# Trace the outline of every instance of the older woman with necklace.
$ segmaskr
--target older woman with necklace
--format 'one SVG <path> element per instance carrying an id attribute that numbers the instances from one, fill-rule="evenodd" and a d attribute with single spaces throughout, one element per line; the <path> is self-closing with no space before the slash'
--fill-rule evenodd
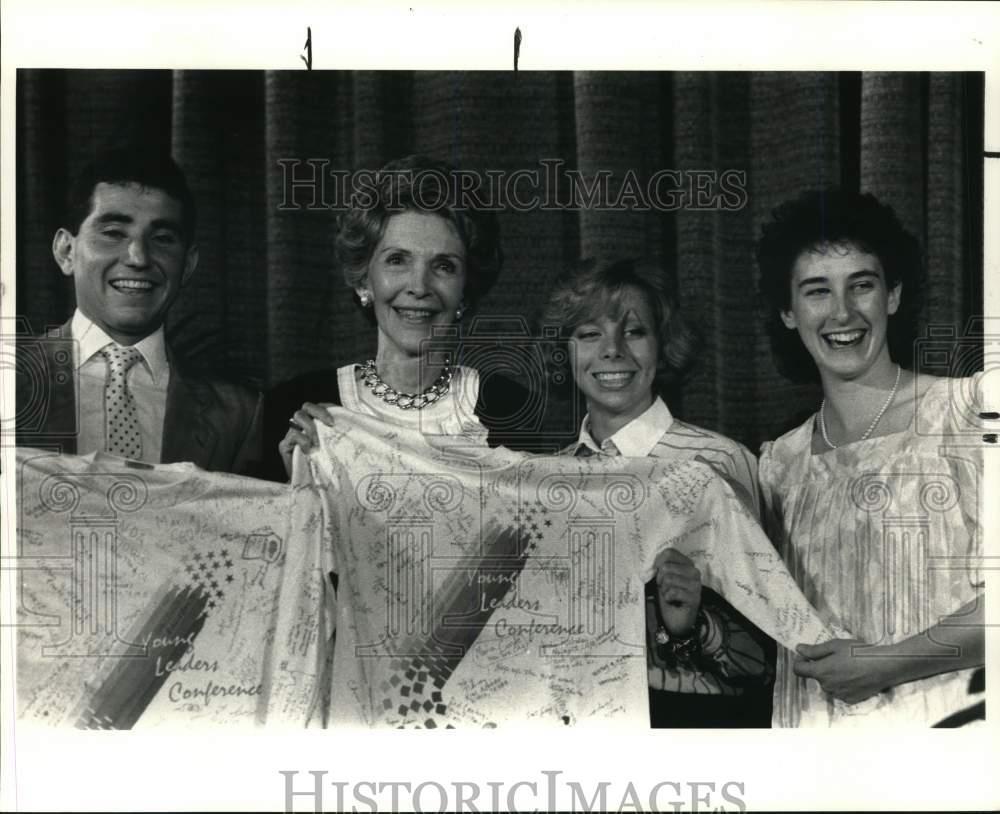
<path id="1" fill-rule="evenodd" d="M 496 282 L 503 261 L 495 214 L 462 206 L 450 184 L 454 170 L 448 165 L 425 157 L 410 156 L 387 164 L 375 177 L 372 206 L 354 206 L 341 217 L 335 240 L 335 260 L 358 305 L 377 329 L 377 354 L 364 362 L 305 374 L 276 387 L 265 400 L 265 446 L 280 451 L 281 459 L 271 461 L 264 476 L 283 481 L 290 470 L 292 450 L 297 446 L 309 452 L 315 439 L 314 422 L 330 423 L 329 413 L 321 405 L 339 405 L 358 412 L 383 416 L 391 422 L 418 425 L 429 434 L 485 433 L 488 444 L 517 448 L 516 417 L 529 395 L 518 383 L 496 374 L 481 380 L 476 370 L 458 364 L 457 326 Z"/>

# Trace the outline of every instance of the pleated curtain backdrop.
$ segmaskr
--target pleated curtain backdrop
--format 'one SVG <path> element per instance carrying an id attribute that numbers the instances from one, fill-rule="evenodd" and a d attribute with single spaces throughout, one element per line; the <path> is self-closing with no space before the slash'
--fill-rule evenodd
<path id="1" fill-rule="evenodd" d="M 924 246 L 928 277 L 926 322 L 961 328 L 982 309 L 982 74 L 947 73 L 650 73 L 103 71 L 21 70 L 17 81 L 17 310 L 38 331 L 65 320 L 72 308 L 72 292 L 55 266 L 49 247 L 65 206 L 67 183 L 99 146 L 128 137 L 170 149 L 187 173 L 199 206 L 200 267 L 170 315 L 170 340 L 205 366 L 267 386 L 308 370 L 365 359 L 374 350 L 374 332 L 358 313 L 331 264 L 334 210 L 307 207 L 309 190 L 295 190 L 297 207 L 285 208 L 287 161 L 299 161 L 294 177 L 308 178 L 311 158 L 333 170 L 376 169 L 388 160 L 414 151 L 435 155 L 466 170 L 540 170 L 542 159 L 558 159 L 587 178 L 610 170 L 612 195 L 630 172 L 643 187 L 659 169 L 745 172 L 746 204 L 738 210 L 610 211 L 589 207 L 500 213 L 506 265 L 500 282 L 479 309 L 484 317 L 520 317 L 533 327 L 554 277 L 583 257 L 653 256 L 665 260 L 685 311 L 706 339 L 699 365 L 671 403 L 682 416 L 755 447 L 816 405 L 816 389 L 787 383 L 774 368 L 755 297 L 754 240 L 774 206 L 806 189 L 836 184 L 872 192 L 893 206 Z M 550 401 L 546 426 L 565 430 L 566 403 Z"/>

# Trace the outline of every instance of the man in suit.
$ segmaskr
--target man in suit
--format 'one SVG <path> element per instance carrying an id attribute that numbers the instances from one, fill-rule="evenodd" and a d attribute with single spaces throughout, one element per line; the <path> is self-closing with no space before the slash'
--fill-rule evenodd
<path id="1" fill-rule="evenodd" d="M 246 473 L 256 470 L 260 456 L 260 395 L 235 384 L 192 374 L 166 344 L 163 325 L 170 308 L 198 264 L 194 202 L 183 172 L 169 156 L 146 148 L 117 148 L 103 151 L 83 172 L 72 190 L 69 213 L 53 239 L 53 255 L 63 275 L 73 278 L 77 307 L 69 321 L 43 339 L 19 343 L 18 414 L 18 444 L 54 448 L 76 454 L 104 451 L 149 463 L 190 461 L 207 470 Z"/>

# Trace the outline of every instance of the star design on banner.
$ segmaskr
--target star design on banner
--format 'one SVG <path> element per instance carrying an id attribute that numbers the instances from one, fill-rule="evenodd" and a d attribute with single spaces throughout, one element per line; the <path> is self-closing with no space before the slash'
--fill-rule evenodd
<path id="1" fill-rule="evenodd" d="M 219 608 L 225 597 L 224 585 L 231 585 L 235 582 L 232 570 L 234 563 L 226 549 L 219 551 L 193 552 L 190 557 L 191 561 L 186 563 L 184 569 L 188 576 L 188 585 L 193 588 L 203 590 L 210 599 L 207 604 L 207 609 L 211 611 Z"/>
<path id="2" fill-rule="evenodd" d="M 531 541 L 530 545 L 533 549 L 543 539 L 544 535 L 539 524 L 543 521 L 543 515 L 548 514 L 548 508 L 537 499 L 532 502 L 526 501 L 522 508 L 523 528 L 529 532 L 525 536 Z M 546 525 L 551 526 L 551 521 L 547 521 Z"/>
<path id="3" fill-rule="evenodd" d="M 548 508 L 538 500 L 533 501 L 519 501 L 509 504 L 510 515 L 512 524 L 518 529 L 522 540 L 529 550 L 536 548 L 538 544 L 544 537 L 544 527 L 551 527 L 553 521 L 543 516 L 548 514 Z"/>

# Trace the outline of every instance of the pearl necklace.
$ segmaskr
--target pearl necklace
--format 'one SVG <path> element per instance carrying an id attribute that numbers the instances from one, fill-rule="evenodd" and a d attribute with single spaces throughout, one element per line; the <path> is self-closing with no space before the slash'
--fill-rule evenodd
<path id="1" fill-rule="evenodd" d="M 378 374 L 375 359 L 369 359 L 362 367 L 362 381 L 370 389 L 374 395 L 388 404 L 392 405 L 404 410 L 414 409 L 418 410 L 437 401 L 449 391 L 452 376 L 452 369 L 450 360 L 446 360 L 443 370 L 435 382 L 426 390 L 421 393 L 415 394 L 400 393 L 385 382 Z"/>
<path id="2" fill-rule="evenodd" d="M 858 440 L 860 441 L 867 440 L 876 427 L 893 400 L 897 390 L 901 377 L 902 366 L 897 366 L 897 372 L 894 384 L 886 400 L 867 429 Z M 836 449 L 839 447 L 832 443 L 828 435 L 824 414 L 825 410 L 825 397 L 821 404 L 820 410 L 818 414 L 821 433 L 823 440 L 830 449 Z"/>

